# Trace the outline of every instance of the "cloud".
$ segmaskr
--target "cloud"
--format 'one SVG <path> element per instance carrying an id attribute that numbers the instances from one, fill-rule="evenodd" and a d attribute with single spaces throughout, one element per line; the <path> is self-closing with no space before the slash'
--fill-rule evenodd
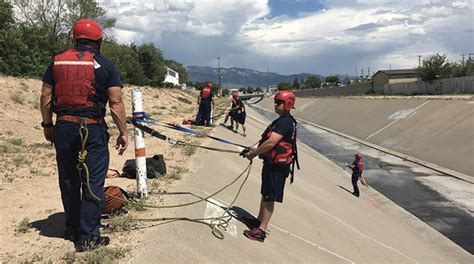
<path id="1" fill-rule="evenodd" d="M 301 11 L 297 17 L 284 16 L 270 17 L 271 3 L 265 0 L 225 1 L 197 0 L 151 1 L 100 0 L 100 5 L 108 10 L 108 14 L 117 19 L 116 29 L 111 33 L 122 43 L 145 43 L 152 42 L 164 51 L 165 57 L 175 59 L 187 65 L 217 66 L 216 57 L 221 56 L 221 65 L 227 67 L 234 66 L 265 70 L 268 65 L 271 70 L 281 73 L 310 72 L 324 74 L 354 72 L 355 67 L 371 67 L 374 73 L 376 69 L 385 69 L 389 66 L 402 68 L 411 67 L 418 64 L 418 54 L 446 53 L 450 59 L 455 60 L 460 54 L 472 52 L 473 4 L 471 0 L 461 1 L 419 0 L 409 1 L 375 0 L 321 0 L 326 8 L 312 12 Z"/>

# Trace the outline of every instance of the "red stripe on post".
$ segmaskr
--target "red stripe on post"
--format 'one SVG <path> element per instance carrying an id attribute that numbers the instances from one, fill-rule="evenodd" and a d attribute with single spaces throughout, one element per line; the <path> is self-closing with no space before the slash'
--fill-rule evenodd
<path id="1" fill-rule="evenodd" d="M 138 157 L 145 157 L 146 155 L 146 153 L 145 148 L 141 148 L 139 149 L 135 149 L 135 156 Z"/>

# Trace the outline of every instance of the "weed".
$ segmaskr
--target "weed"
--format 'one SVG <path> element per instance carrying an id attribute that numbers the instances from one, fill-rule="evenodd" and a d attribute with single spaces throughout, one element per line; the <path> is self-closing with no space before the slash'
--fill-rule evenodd
<path id="1" fill-rule="evenodd" d="M 40 256 L 35 254 L 35 255 L 32 256 L 31 259 L 24 260 L 19 262 L 19 263 L 24 264 L 29 264 L 38 263 L 42 261 L 43 259 L 44 258 Z"/>
<path id="2" fill-rule="evenodd" d="M 171 107 L 171 109 L 176 110 L 178 109 L 178 107 L 174 105 Z"/>
<path id="3" fill-rule="evenodd" d="M 28 163 L 28 159 L 24 156 L 22 155 L 18 155 L 13 158 L 13 163 L 14 163 L 16 167 L 20 167 L 21 165 L 26 164 Z"/>
<path id="4" fill-rule="evenodd" d="M 21 146 L 24 145 L 24 140 L 20 138 L 13 138 L 15 139 L 10 139 L 6 141 L 13 145 L 17 146 Z"/>
<path id="5" fill-rule="evenodd" d="M 126 206 L 127 209 L 131 210 L 140 211 L 144 211 L 145 209 L 144 204 L 145 206 L 145 199 L 139 199 L 132 202 L 128 202 Z"/>
<path id="6" fill-rule="evenodd" d="M 133 221 L 133 217 L 129 215 L 115 215 L 117 216 L 113 216 L 108 220 L 107 221 L 107 225 L 106 229 L 111 231 L 112 232 L 127 231 L 131 230 Z"/>
<path id="7" fill-rule="evenodd" d="M 163 112 L 161 111 L 153 111 L 148 114 L 151 116 L 158 116 L 163 114 Z"/>
<path id="8" fill-rule="evenodd" d="M 23 82 L 21 82 L 20 85 L 20 89 L 24 90 L 22 91 L 27 91 L 28 90 L 28 86 Z"/>
<path id="9" fill-rule="evenodd" d="M 71 252 L 67 252 L 63 258 L 66 262 L 67 264 L 71 264 L 75 262 L 76 260 L 76 252 L 74 251 L 69 251 Z"/>
<path id="10" fill-rule="evenodd" d="M 125 256 L 130 250 L 130 249 L 118 247 L 99 247 L 98 249 L 86 252 L 86 254 L 82 257 L 82 261 L 78 261 L 80 262 L 91 263 L 116 263 L 118 259 L 125 257 Z"/>
<path id="11" fill-rule="evenodd" d="M 0 154 L 3 153 L 7 153 L 11 150 L 10 149 L 7 145 L 2 145 L 4 144 L 0 145 Z"/>
<path id="12" fill-rule="evenodd" d="M 181 167 L 172 167 L 173 170 L 167 175 L 170 178 L 175 180 L 180 179 L 181 179 L 183 173 L 185 173 L 189 171 L 187 168 Z"/>
<path id="13" fill-rule="evenodd" d="M 10 99 L 16 103 L 21 104 L 23 105 L 25 101 L 25 100 L 21 93 L 19 94 L 20 93 L 15 93 L 10 96 Z"/>
<path id="14" fill-rule="evenodd" d="M 197 147 L 193 146 L 190 146 L 188 145 L 184 147 L 183 150 L 184 154 L 188 156 L 192 156 L 196 151 Z"/>
<path id="15" fill-rule="evenodd" d="M 15 232 L 18 233 L 27 233 L 31 227 L 31 223 L 30 223 L 28 218 L 24 218 L 18 225 L 15 229 Z"/>
<path id="16" fill-rule="evenodd" d="M 189 100 L 183 97 L 179 97 L 176 99 L 179 99 L 177 100 L 187 104 L 191 104 L 193 103 Z"/>
<path id="17" fill-rule="evenodd" d="M 29 145 L 28 147 L 31 148 L 35 149 L 40 148 L 51 148 L 51 143 L 41 142 L 43 143 L 34 143 Z"/>

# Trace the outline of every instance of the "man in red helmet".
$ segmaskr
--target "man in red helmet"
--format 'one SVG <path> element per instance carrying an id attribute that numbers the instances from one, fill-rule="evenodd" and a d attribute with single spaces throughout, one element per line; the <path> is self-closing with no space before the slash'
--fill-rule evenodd
<path id="1" fill-rule="evenodd" d="M 209 82 L 206 87 L 203 88 L 197 98 L 198 98 L 197 104 L 199 107 L 198 112 L 195 123 L 198 125 L 202 125 L 209 126 L 211 122 L 211 105 L 213 110 L 214 108 L 214 104 L 212 90 L 213 86 L 212 82 Z"/>
<path id="2" fill-rule="evenodd" d="M 290 110 L 294 108 L 295 102 L 295 96 L 293 92 L 289 91 L 278 91 L 274 98 L 274 108 L 279 117 L 271 123 L 263 133 L 259 142 L 252 148 L 243 150 L 241 154 L 250 160 L 257 156 L 263 159 L 262 178 L 260 209 L 257 217 L 258 221 L 252 229 L 244 231 L 244 235 L 250 239 L 262 242 L 266 239 L 266 230 L 274 210 L 274 203 L 283 201 L 284 188 L 286 179 L 290 173 L 292 173 L 291 182 L 293 181 L 294 164 L 297 163 L 296 134 L 296 127 L 297 123 L 290 113 Z"/>
<path id="3" fill-rule="evenodd" d="M 346 163 L 346 164 L 352 171 L 352 175 L 351 179 L 353 187 L 354 190 L 352 194 L 357 197 L 361 196 L 359 191 L 358 184 L 358 180 L 360 180 L 362 176 L 363 167 L 363 163 L 361 159 L 362 158 L 362 154 L 358 153 L 355 154 L 355 159 L 352 163 L 351 165 L 350 165 Z"/>
<path id="4" fill-rule="evenodd" d="M 245 106 L 240 98 L 239 99 L 238 91 L 232 91 L 232 99 L 231 108 L 229 112 L 226 116 L 223 123 L 220 124 L 224 126 L 225 126 L 230 116 L 231 123 L 230 127 L 233 131 L 237 133 L 238 132 L 239 124 L 243 125 L 242 126 L 243 132 L 242 136 L 246 136 L 246 129 L 245 125 L 246 115 Z M 236 122 L 236 126 L 234 130 L 234 127 L 234 121 Z"/>
<path id="5" fill-rule="evenodd" d="M 109 238 L 100 236 L 100 226 L 101 212 L 105 201 L 104 188 L 104 183 L 109 165 L 109 152 L 108 148 L 109 134 L 104 119 L 107 102 L 110 108 L 112 117 L 119 131 L 116 141 L 116 147 L 120 156 L 129 145 L 125 117 L 125 110 L 122 98 L 122 84 L 119 72 L 116 66 L 99 53 L 102 39 L 102 29 L 96 22 L 86 19 L 81 19 L 73 27 L 73 37 L 75 41 L 75 48 L 67 50 L 55 56 L 44 73 L 40 105 L 45 139 L 55 144 L 61 196 L 66 218 L 64 238 L 73 241 L 78 252 L 95 248 L 109 243 Z M 53 123 L 53 113 L 57 114 L 55 123 Z"/>

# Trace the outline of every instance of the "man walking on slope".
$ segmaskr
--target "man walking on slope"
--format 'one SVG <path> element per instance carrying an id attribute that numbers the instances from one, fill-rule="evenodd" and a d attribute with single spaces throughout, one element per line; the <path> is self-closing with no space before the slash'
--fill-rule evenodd
<path id="1" fill-rule="evenodd" d="M 295 96 L 293 92 L 289 91 L 278 91 L 274 98 L 274 102 L 275 112 L 280 116 L 271 123 L 263 133 L 257 146 L 242 151 L 241 154 L 251 161 L 256 155 L 263 159 L 261 194 L 260 208 L 258 216 L 259 226 L 256 226 L 249 230 L 244 231 L 244 235 L 249 239 L 264 242 L 266 235 L 266 230 L 274 210 L 274 203 L 278 202 L 282 203 L 285 183 L 286 179 L 291 171 L 292 175 L 291 182 L 293 181 L 294 164 L 297 163 L 296 134 L 296 121 L 289 112 L 295 106 Z"/>
<path id="2" fill-rule="evenodd" d="M 109 136 L 104 118 L 108 101 L 112 117 L 119 131 L 115 145 L 121 156 L 128 146 L 128 138 L 125 119 L 125 111 L 122 99 L 122 84 L 117 67 L 99 53 L 103 36 L 101 27 L 95 22 L 84 18 L 73 25 L 73 37 L 75 41 L 75 48 L 67 50 L 55 56 L 44 73 L 40 103 L 45 139 L 55 144 L 61 196 L 66 218 L 64 238 L 73 241 L 78 252 L 109 244 L 110 238 L 100 236 L 100 226 L 101 212 L 105 202 L 104 183 L 109 165 L 109 152 L 108 148 Z M 56 122 L 54 126 L 52 116 L 53 111 L 56 115 Z"/>

